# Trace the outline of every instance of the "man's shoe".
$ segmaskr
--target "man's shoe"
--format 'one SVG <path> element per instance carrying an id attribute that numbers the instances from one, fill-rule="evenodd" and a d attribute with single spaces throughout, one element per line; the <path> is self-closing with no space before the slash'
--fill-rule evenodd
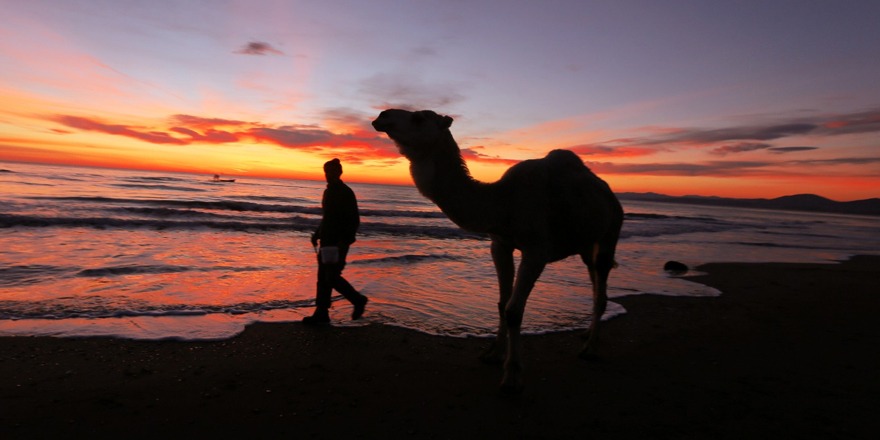
<path id="1" fill-rule="evenodd" d="M 310 325 L 322 325 L 330 323 L 330 319 L 328 313 L 316 313 L 311 316 L 306 317 L 302 319 L 303 324 Z"/>
<path id="2" fill-rule="evenodd" d="M 361 300 L 354 304 L 354 309 L 351 316 L 351 320 L 358 320 L 363 314 L 365 310 L 365 307 L 369 299 L 365 296 L 361 295 Z"/>

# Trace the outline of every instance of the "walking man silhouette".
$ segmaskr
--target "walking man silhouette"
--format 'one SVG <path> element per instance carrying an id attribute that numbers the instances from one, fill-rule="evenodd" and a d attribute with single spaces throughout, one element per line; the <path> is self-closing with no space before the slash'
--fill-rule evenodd
<path id="1" fill-rule="evenodd" d="M 359 215 L 355 193 L 340 179 L 343 171 L 339 159 L 334 159 L 323 164 L 327 185 L 322 198 L 322 220 L 311 238 L 312 245 L 316 247 L 320 244 L 318 255 L 318 274 L 316 298 L 316 309 L 312 315 L 303 319 L 304 323 L 313 325 L 330 323 L 329 310 L 331 303 L 331 294 L 334 289 L 344 296 L 354 307 L 351 317 L 354 321 L 363 315 L 368 298 L 360 293 L 341 275 L 346 263 L 346 257 L 351 244 L 355 242 L 355 236 L 359 226 Z"/>

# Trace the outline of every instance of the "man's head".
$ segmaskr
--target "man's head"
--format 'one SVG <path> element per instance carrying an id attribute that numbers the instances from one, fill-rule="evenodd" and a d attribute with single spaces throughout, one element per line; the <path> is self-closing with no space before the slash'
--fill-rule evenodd
<path id="1" fill-rule="evenodd" d="M 326 179 L 329 183 L 329 181 L 340 180 L 341 176 L 343 172 L 341 163 L 338 158 L 335 158 L 325 163 L 323 167 L 324 169 Z"/>

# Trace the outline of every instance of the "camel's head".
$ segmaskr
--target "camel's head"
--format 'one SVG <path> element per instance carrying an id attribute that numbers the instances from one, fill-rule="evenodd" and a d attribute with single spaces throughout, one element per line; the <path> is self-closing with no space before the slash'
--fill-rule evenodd
<path id="1" fill-rule="evenodd" d="M 448 145 L 447 140 L 451 138 L 449 128 L 454 120 L 450 117 L 438 114 L 431 110 L 413 111 L 390 109 L 382 112 L 372 123 L 373 127 L 378 131 L 386 133 L 397 145 L 401 153 L 411 160 L 429 155 L 437 149 Z"/>

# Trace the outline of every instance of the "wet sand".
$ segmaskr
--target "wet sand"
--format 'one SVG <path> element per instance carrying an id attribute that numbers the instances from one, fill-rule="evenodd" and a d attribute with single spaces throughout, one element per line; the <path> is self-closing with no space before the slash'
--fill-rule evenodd
<path id="1" fill-rule="evenodd" d="M 576 357 L 582 342 L 577 332 L 525 337 L 526 389 L 518 399 L 496 394 L 501 368 L 482 364 L 476 359 L 488 340 L 436 337 L 383 325 L 349 328 L 311 328 L 298 324 L 256 324 L 234 339 L 214 342 L 132 341 L 98 338 L 0 337 L 0 438 L 43 438 L 65 434 L 144 438 L 191 435 L 328 438 L 873 438 L 880 429 L 880 334 L 877 323 L 880 312 L 880 256 L 854 258 L 842 264 L 707 264 L 693 280 L 718 288 L 725 294 L 716 298 L 637 296 L 619 299 L 629 313 L 605 323 L 599 361 L 587 362 Z"/>

